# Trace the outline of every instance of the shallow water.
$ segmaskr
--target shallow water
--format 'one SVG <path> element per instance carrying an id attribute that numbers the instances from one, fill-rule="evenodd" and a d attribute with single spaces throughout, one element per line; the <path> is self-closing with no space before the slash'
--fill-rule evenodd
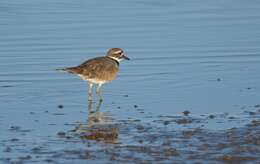
<path id="1" fill-rule="evenodd" d="M 86 94 L 87 85 L 77 77 L 65 73 L 55 72 L 56 68 L 78 65 L 87 59 L 104 54 L 111 47 L 122 47 L 131 59 L 122 63 L 118 79 L 103 87 L 104 102 L 99 110 L 110 118 L 109 122 L 118 123 L 123 120 L 139 120 L 143 123 L 154 124 L 159 124 L 161 117 L 169 116 L 174 117 L 181 116 L 183 111 L 187 110 L 191 112 L 191 116 L 202 121 L 198 124 L 187 126 L 172 123 L 173 129 L 181 129 L 199 127 L 212 130 L 223 130 L 235 127 L 241 127 L 259 117 L 249 116 L 245 113 L 255 110 L 255 106 L 259 104 L 260 90 L 260 31 L 260 3 L 256 1 L 199 1 L 193 2 L 164 0 L 166 1 L 107 1 L 99 0 L 94 2 L 82 1 L 41 1 L 37 0 L 17 1 L 1 0 L 0 5 L 0 78 L 0 127 L 1 131 L 0 140 L 1 146 L 8 140 L 18 138 L 21 143 L 28 146 L 23 149 L 16 146 L 11 153 L 4 154 L 15 160 L 19 154 L 24 155 L 30 153 L 32 143 L 47 144 L 49 150 L 53 151 L 66 149 L 72 145 L 68 142 L 63 143 L 56 135 L 59 131 L 66 132 L 74 128 L 79 124 L 87 124 L 88 116 Z M 216 115 L 218 119 L 207 119 L 210 114 Z M 232 117 L 238 118 L 230 121 L 223 118 Z M 18 134 L 13 131 L 19 125 Z M 74 147 L 83 147 L 79 143 Z M 127 143 L 123 136 L 123 144 Z M 57 108 L 60 104 L 64 108 Z"/>

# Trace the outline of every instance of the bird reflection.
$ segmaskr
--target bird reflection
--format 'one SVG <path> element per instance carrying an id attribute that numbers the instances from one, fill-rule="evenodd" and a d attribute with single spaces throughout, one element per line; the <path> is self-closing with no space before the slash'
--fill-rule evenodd
<path id="1" fill-rule="evenodd" d="M 91 100 L 88 101 L 88 126 L 90 127 L 100 124 L 104 124 L 112 122 L 112 118 L 107 114 L 104 114 L 106 113 L 100 111 L 101 103 L 102 105 L 102 100 L 100 99 L 97 103 L 95 111 L 93 110 L 93 106 L 94 102 Z"/>
<path id="2" fill-rule="evenodd" d="M 94 103 L 91 99 L 88 102 L 88 118 L 86 123 L 82 123 L 77 127 L 75 128 L 76 132 L 80 134 L 80 138 L 86 140 L 94 140 L 107 142 L 111 143 L 115 143 L 117 141 L 118 135 L 118 129 L 117 125 L 113 122 L 112 117 L 105 113 L 100 111 L 101 105 L 102 105 L 102 101 L 98 101 L 96 105 L 96 109 L 94 111 L 93 108 Z"/>

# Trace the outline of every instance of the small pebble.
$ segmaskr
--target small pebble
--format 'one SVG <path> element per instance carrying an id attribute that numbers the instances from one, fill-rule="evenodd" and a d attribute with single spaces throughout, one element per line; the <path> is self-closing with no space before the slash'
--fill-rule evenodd
<path id="1" fill-rule="evenodd" d="M 42 147 L 34 147 L 33 149 L 32 147 L 32 152 L 35 153 L 36 153 L 40 152 Z"/>
<path id="2" fill-rule="evenodd" d="M 215 117 L 215 116 L 211 114 L 212 115 L 209 115 L 210 120 L 211 119 L 214 119 Z"/>
<path id="3" fill-rule="evenodd" d="M 63 137 L 67 134 L 64 132 L 59 132 L 56 134 L 60 137 Z"/>
<path id="4" fill-rule="evenodd" d="M 17 157 L 21 160 L 28 160 L 32 158 L 30 155 L 29 155 L 22 157 Z"/>
<path id="5" fill-rule="evenodd" d="M 166 156 L 178 156 L 179 154 L 176 149 L 172 148 L 167 148 L 163 150 L 163 154 Z"/>
<path id="6" fill-rule="evenodd" d="M 13 87 L 12 85 L 11 85 L 4 85 L 0 87 L 6 88 Z"/>
<path id="7" fill-rule="evenodd" d="M 10 147 L 6 147 L 3 151 L 4 152 L 11 152 L 12 149 Z"/>
<path id="8" fill-rule="evenodd" d="M 253 112 L 249 112 L 249 115 L 255 115 L 257 113 Z"/>
<path id="9" fill-rule="evenodd" d="M 258 104 L 253 107 L 257 108 L 260 108 L 260 104 Z"/>
<path id="10" fill-rule="evenodd" d="M 165 146 L 170 146 L 172 142 L 171 141 L 170 139 L 166 139 L 164 140 L 162 145 Z"/>
<path id="11" fill-rule="evenodd" d="M 190 113 L 190 111 L 186 110 L 182 112 L 184 113 L 183 114 L 186 116 L 188 116 Z"/>
<path id="12" fill-rule="evenodd" d="M 54 162 L 53 161 L 52 159 L 46 159 L 45 162 L 50 163 Z"/>
<path id="13" fill-rule="evenodd" d="M 112 155 L 110 159 L 112 161 L 116 160 L 116 156 L 114 155 Z"/>
<path id="14" fill-rule="evenodd" d="M 16 142 L 14 141 L 19 141 L 19 139 L 15 138 L 14 138 L 9 141 Z"/>
<path id="15" fill-rule="evenodd" d="M 69 136 L 64 137 L 67 139 L 71 139 L 73 137 Z"/>
<path id="16" fill-rule="evenodd" d="M 176 123 L 179 124 L 187 124 L 192 123 L 192 120 L 183 118 L 184 119 L 180 119 L 176 120 Z"/>
<path id="17" fill-rule="evenodd" d="M 140 125 L 138 125 L 137 124 L 136 129 L 140 130 L 144 130 L 144 126 Z"/>
<path id="18" fill-rule="evenodd" d="M 60 104 L 61 105 L 58 105 L 59 110 L 60 109 L 64 108 L 64 106 Z"/>
<path id="19" fill-rule="evenodd" d="M 11 126 L 10 129 L 11 130 L 17 131 L 21 129 L 21 127 L 17 126 Z"/>
<path id="20" fill-rule="evenodd" d="M 171 122 L 169 121 L 164 121 L 163 124 L 165 125 L 167 125 Z"/>

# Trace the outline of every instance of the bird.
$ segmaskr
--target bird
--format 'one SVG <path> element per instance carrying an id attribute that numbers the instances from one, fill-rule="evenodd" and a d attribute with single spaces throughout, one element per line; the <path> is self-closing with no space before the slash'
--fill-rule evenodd
<path id="1" fill-rule="evenodd" d="M 105 56 L 96 57 L 88 60 L 79 65 L 74 67 L 69 67 L 60 69 L 56 69 L 59 71 L 63 71 L 77 75 L 82 79 L 88 82 L 88 100 L 92 102 L 92 89 L 95 84 L 96 86 L 96 93 L 98 97 L 99 95 L 99 100 L 102 101 L 103 99 L 101 93 L 101 88 L 103 84 L 110 82 L 115 79 L 118 73 L 119 69 L 119 62 L 120 62 L 125 59 L 126 60 L 130 60 L 121 48 L 110 48 L 107 52 Z"/>

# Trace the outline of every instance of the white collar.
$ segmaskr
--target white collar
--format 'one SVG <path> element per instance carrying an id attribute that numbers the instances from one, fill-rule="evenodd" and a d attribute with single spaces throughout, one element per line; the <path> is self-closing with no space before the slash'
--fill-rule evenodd
<path id="1" fill-rule="evenodd" d="M 114 57 L 108 56 L 110 58 L 117 61 L 118 62 L 119 62 L 124 59 L 119 59 Z"/>

